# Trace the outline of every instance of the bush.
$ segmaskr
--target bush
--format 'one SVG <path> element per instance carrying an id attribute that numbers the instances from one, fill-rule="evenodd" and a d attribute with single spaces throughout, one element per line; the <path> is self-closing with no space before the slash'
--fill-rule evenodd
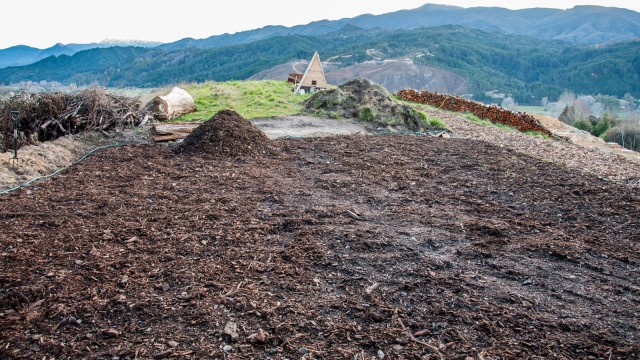
<path id="1" fill-rule="evenodd" d="M 573 123 L 573 127 L 574 127 L 580 130 L 586 131 L 590 133 L 593 133 L 594 127 L 591 122 L 592 121 L 582 119 L 577 121 Z"/>
<path id="2" fill-rule="evenodd" d="M 361 121 L 365 121 L 369 122 L 373 120 L 375 116 L 372 110 L 368 107 L 362 107 L 360 111 L 359 118 Z"/>
<path id="3" fill-rule="evenodd" d="M 592 132 L 594 136 L 598 136 L 598 137 L 606 133 L 611 127 L 611 121 L 610 117 L 605 114 L 598 122 L 594 127 Z"/>
<path id="4" fill-rule="evenodd" d="M 449 128 L 441 119 L 435 118 L 427 118 L 426 121 L 428 124 L 430 128 L 448 130 Z"/>

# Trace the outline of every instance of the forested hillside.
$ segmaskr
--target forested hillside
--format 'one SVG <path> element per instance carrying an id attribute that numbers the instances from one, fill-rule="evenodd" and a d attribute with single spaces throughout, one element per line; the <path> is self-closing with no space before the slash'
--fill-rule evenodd
<path id="1" fill-rule="evenodd" d="M 29 66 L 0 69 L 0 83 L 14 83 L 26 80 L 38 81 L 42 80 L 84 84 L 97 83 L 108 86 L 126 86 L 147 87 L 186 82 L 219 81 L 248 78 L 258 72 L 294 59 L 309 59 L 314 51 L 319 51 L 325 59 L 332 58 L 338 67 L 351 65 L 369 60 L 408 58 L 416 63 L 449 70 L 470 81 L 475 92 L 497 89 L 512 93 L 520 104 L 535 103 L 543 97 L 555 98 L 565 89 L 584 94 L 606 94 L 621 97 L 627 92 L 640 97 L 640 41 L 632 41 L 597 47 L 582 47 L 559 41 L 539 40 L 523 36 L 492 33 L 455 26 L 409 30 L 362 29 L 350 26 L 339 31 L 323 36 L 294 35 L 267 39 L 248 44 L 219 47 L 214 49 L 189 49 L 174 51 L 156 49 L 130 48 L 93 49 L 70 56 L 51 57 Z"/>

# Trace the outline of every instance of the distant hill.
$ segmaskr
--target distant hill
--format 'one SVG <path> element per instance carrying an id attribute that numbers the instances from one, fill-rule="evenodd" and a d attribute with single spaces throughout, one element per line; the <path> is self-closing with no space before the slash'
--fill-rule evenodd
<path id="1" fill-rule="evenodd" d="M 416 9 L 398 11 L 380 15 L 364 15 L 332 21 L 324 20 L 292 27 L 276 26 L 269 26 L 258 29 L 231 34 L 216 35 L 203 39 L 186 38 L 175 42 L 161 45 L 161 49 L 176 50 L 190 47 L 204 49 L 230 45 L 245 44 L 273 37 L 291 35 L 323 35 L 337 31 L 349 25 L 367 29 L 378 28 L 395 30 L 450 25 L 458 25 L 490 32 L 524 35 L 540 39 L 553 40 L 563 40 L 582 45 L 607 43 L 640 38 L 640 13 L 625 9 L 595 6 L 579 6 L 566 10 L 538 8 L 519 10 L 512 10 L 495 7 L 483 7 L 465 8 L 441 5 L 428 4 Z"/>
<path id="2" fill-rule="evenodd" d="M 138 47 L 156 47 L 162 43 L 156 42 L 133 40 L 113 40 L 109 39 L 98 43 L 80 44 L 63 44 L 59 43 L 49 48 L 44 49 L 40 49 L 22 45 L 15 46 L 5 49 L 0 49 L 0 69 L 13 66 L 22 66 L 31 64 L 51 56 L 72 55 L 80 51 L 96 48 L 119 47 L 135 46 Z"/>
<path id="3" fill-rule="evenodd" d="M 3 68 L 11 66 L 19 66 L 31 64 L 50 56 L 71 55 L 75 53 L 76 51 L 61 44 L 57 44 L 52 47 L 44 50 L 22 45 L 11 47 L 6 49 L 0 50 L 0 68 Z"/>

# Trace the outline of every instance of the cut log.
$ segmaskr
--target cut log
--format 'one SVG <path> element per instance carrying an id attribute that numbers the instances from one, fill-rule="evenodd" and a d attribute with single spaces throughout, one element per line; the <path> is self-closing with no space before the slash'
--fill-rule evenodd
<path id="1" fill-rule="evenodd" d="M 179 138 L 175 135 L 171 134 L 172 135 L 168 135 L 158 136 L 153 138 L 154 142 L 163 142 L 174 141 L 178 139 Z"/>
<path id="2" fill-rule="evenodd" d="M 183 89 L 176 87 L 175 86 L 168 95 L 157 97 L 147 104 L 147 108 L 153 115 L 156 120 L 165 121 L 171 120 L 183 115 L 196 111 L 196 108 L 193 97 Z"/>
<path id="3" fill-rule="evenodd" d="M 180 139 L 185 139 L 191 132 L 203 123 L 168 123 L 166 124 L 154 124 L 153 129 L 155 134 L 154 141 L 157 142 L 172 141 Z"/>

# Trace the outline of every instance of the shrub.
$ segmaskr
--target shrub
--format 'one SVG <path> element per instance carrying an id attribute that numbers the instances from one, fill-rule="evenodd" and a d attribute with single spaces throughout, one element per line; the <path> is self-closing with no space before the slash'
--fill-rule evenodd
<path id="1" fill-rule="evenodd" d="M 604 135 L 607 131 L 608 130 L 613 127 L 613 123 L 611 120 L 611 116 L 609 116 L 609 113 L 605 112 L 601 119 L 596 123 L 593 126 L 593 130 L 591 133 L 595 136 L 599 136 Z"/>
<path id="2" fill-rule="evenodd" d="M 360 109 L 359 119 L 362 121 L 366 121 L 368 122 L 373 120 L 375 116 L 372 110 L 368 107 L 364 107 Z"/>
<path id="3" fill-rule="evenodd" d="M 426 120 L 430 128 L 443 129 L 447 130 L 449 129 L 447 125 L 440 119 L 436 118 L 428 118 Z"/>
<path id="4" fill-rule="evenodd" d="M 600 136 L 604 134 L 610 129 L 612 124 L 611 121 L 610 117 L 605 112 L 605 114 L 598 122 L 594 127 L 592 132 L 594 136 Z"/>
<path id="5" fill-rule="evenodd" d="M 590 133 L 592 133 L 594 129 L 594 127 L 591 122 L 592 121 L 582 119 L 575 122 L 573 124 L 574 127 L 580 130 L 586 131 Z"/>
<path id="6" fill-rule="evenodd" d="M 327 114 L 328 118 L 333 119 L 339 119 L 341 117 L 339 113 L 334 111 L 335 112 L 330 112 Z"/>

